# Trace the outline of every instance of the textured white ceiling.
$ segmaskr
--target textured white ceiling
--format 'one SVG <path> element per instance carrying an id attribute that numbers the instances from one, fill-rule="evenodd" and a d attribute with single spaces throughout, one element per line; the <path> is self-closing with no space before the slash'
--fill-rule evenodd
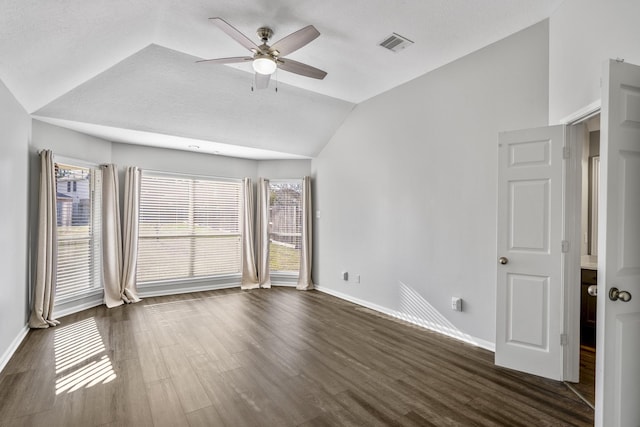
<path id="1" fill-rule="evenodd" d="M 348 102 L 280 83 L 277 92 L 270 90 L 251 91 L 252 75 L 229 67 L 217 66 L 213 74 L 210 67 L 195 63 L 198 58 L 158 46 L 151 45 L 55 100 L 35 113 L 40 116 L 169 135 L 294 154 L 309 157 L 315 156 L 332 136 L 333 132 L 343 121 L 354 105 Z"/>
<path id="2" fill-rule="evenodd" d="M 176 136 L 175 148 L 187 149 L 188 137 L 219 144 L 219 148 L 239 146 L 245 151 L 255 147 L 263 155 L 313 156 L 323 147 L 353 105 L 412 79 L 548 17 L 563 0 L 350 0 L 327 0 L 320 2 L 293 0 L 51 0 L 47 1 L 1 0 L 0 5 L 0 78 L 29 112 L 103 136 L 105 129 L 116 129 L 121 142 L 144 143 L 140 133 Z M 250 64 L 230 66 L 191 63 L 195 59 L 246 55 L 247 51 L 206 20 L 219 15 L 258 43 L 255 29 L 266 24 L 274 30 L 273 42 L 311 23 L 321 32 L 321 36 L 289 57 L 329 72 L 322 82 L 279 71 L 280 91 L 250 92 Z M 401 53 L 391 53 L 377 44 L 394 31 L 416 42 Z M 222 149 L 220 154 L 237 155 Z"/>

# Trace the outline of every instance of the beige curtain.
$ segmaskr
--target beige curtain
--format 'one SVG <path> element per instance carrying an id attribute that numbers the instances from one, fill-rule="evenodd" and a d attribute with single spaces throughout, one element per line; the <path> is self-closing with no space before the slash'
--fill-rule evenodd
<path id="1" fill-rule="evenodd" d="M 124 180 L 124 212 L 122 228 L 122 269 L 121 296 L 122 300 L 128 304 L 141 301 L 138 297 L 138 293 L 136 285 L 136 269 L 138 265 L 138 218 L 140 211 L 140 184 L 141 174 L 140 169 L 134 166 L 130 166 L 125 173 Z"/>
<path id="2" fill-rule="evenodd" d="M 257 253 L 257 271 L 259 284 L 261 288 L 271 288 L 269 264 L 269 180 L 260 177 L 258 184 L 258 193 L 257 198 L 258 208 L 257 231 L 256 229 L 257 237 L 256 249 Z"/>
<path id="3" fill-rule="evenodd" d="M 130 212 L 132 209 L 131 204 L 136 205 L 137 189 L 134 189 L 134 196 L 131 195 L 131 167 L 127 170 L 125 194 L 125 229 L 123 234 L 120 221 L 119 192 L 118 174 L 116 165 L 102 165 L 103 176 L 102 203 L 102 230 L 104 295 L 105 303 L 109 308 L 117 307 L 125 303 L 137 302 L 141 300 L 135 294 L 135 264 L 136 253 L 131 251 L 131 236 L 134 235 L 134 245 L 137 245 L 137 213 L 134 209 L 134 233 L 131 232 Z M 123 258 L 123 247 L 126 251 L 126 258 Z M 126 241 L 123 246 L 123 235 Z M 130 269 L 133 264 L 133 273 Z"/>
<path id="4" fill-rule="evenodd" d="M 308 176 L 303 178 L 302 197 L 302 219 L 301 256 L 297 289 L 302 290 L 310 290 L 314 288 L 311 276 L 312 258 L 312 219 L 313 221 L 311 194 L 311 180 Z"/>
<path id="5" fill-rule="evenodd" d="M 256 268 L 254 250 L 254 217 L 253 194 L 252 184 L 250 178 L 243 178 L 243 202 L 242 223 L 242 272 L 241 289 L 252 289 L 259 288 L 258 276 Z"/>
<path id="6" fill-rule="evenodd" d="M 104 299 L 108 308 L 116 307 L 124 303 L 121 297 L 122 251 L 121 228 L 120 219 L 119 196 L 118 197 L 119 187 L 116 165 L 111 164 L 102 166 L 103 187 L 102 190 L 102 232 Z"/>
<path id="7" fill-rule="evenodd" d="M 140 194 L 141 170 L 136 167 L 127 167 L 125 174 L 124 207 L 123 228 L 122 232 L 123 240 L 123 262 L 121 287 L 121 298 L 126 303 L 135 303 L 141 301 L 137 294 L 137 286 L 136 277 L 138 246 L 138 238 L 139 230 L 138 225 Z"/>
<path id="8" fill-rule="evenodd" d="M 29 321 L 29 328 L 46 328 L 60 324 L 52 316 L 54 305 L 57 263 L 57 238 L 56 187 L 55 166 L 53 160 L 53 153 L 49 150 L 43 150 L 40 154 L 40 161 L 41 165 L 40 174 L 39 204 L 38 240 L 35 279 L 32 306 Z"/>

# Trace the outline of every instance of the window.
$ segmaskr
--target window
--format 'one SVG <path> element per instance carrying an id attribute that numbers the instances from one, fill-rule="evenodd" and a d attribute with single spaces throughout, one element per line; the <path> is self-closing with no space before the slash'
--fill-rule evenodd
<path id="1" fill-rule="evenodd" d="M 56 297 L 61 299 L 91 290 L 102 288 L 101 250 L 101 170 L 96 167 L 87 167 L 56 163 L 55 168 L 56 172 L 57 248 L 58 255 L 57 268 Z"/>
<path id="2" fill-rule="evenodd" d="M 298 180 L 290 181 L 270 181 L 269 216 L 269 267 L 271 272 L 280 273 L 298 273 L 300 264 L 300 257 L 302 222 L 302 181 Z"/>
<path id="3" fill-rule="evenodd" d="M 137 277 L 138 284 L 196 278 L 202 278 L 241 273 L 241 230 L 240 225 L 242 204 L 241 183 L 237 181 L 200 177 L 191 177 L 143 171 L 141 183 Z"/>

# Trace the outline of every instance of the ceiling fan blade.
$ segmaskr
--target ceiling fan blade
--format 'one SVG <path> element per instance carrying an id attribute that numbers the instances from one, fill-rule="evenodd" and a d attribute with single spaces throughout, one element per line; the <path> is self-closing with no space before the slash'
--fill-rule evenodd
<path id="1" fill-rule="evenodd" d="M 278 51 L 278 56 L 285 56 L 304 46 L 316 38 L 320 35 L 319 31 L 312 25 L 309 25 L 289 35 L 274 43 L 269 50 L 271 52 Z"/>
<path id="2" fill-rule="evenodd" d="M 210 62 L 208 63 L 221 64 L 237 63 L 254 60 L 253 59 L 252 57 L 251 57 L 230 57 L 226 58 L 221 58 L 211 59 L 199 60 L 195 63 Z"/>
<path id="3" fill-rule="evenodd" d="M 254 85 L 256 90 L 265 89 L 267 88 L 270 80 L 271 75 L 267 74 L 267 75 L 255 72 L 255 76 Z"/>
<path id="4" fill-rule="evenodd" d="M 234 27 L 221 18 L 217 17 L 209 18 L 214 24 L 228 35 L 250 51 L 258 52 L 260 50 L 257 45 L 253 42 L 246 36 Z"/>
<path id="5" fill-rule="evenodd" d="M 316 68 L 290 59 L 284 58 L 278 58 L 278 68 L 283 70 L 301 75 L 312 78 L 319 79 L 323 79 L 328 74 L 324 71 Z"/>

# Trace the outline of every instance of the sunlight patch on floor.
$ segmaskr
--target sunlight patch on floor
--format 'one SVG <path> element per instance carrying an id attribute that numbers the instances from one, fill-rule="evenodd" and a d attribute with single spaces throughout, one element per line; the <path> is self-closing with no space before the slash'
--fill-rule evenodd
<path id="1" fill-rule="evenodd" d="M 88 388 L 100 383 L 105 384 L 116 378 L 110 358 L 105 354 L 106 349 L 94 318 L 90 318 L 55 330 L 54 346 L 56 369 L 56 394 L 69 393 L 84 387 Z"/>

